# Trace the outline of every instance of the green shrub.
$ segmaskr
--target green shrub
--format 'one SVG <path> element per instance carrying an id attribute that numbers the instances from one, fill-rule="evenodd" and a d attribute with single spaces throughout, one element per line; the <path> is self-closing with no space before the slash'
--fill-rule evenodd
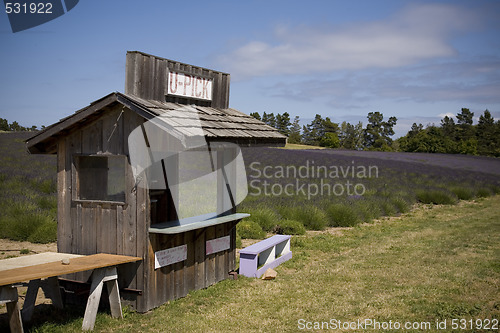
<path id="1" fill-rule="evenodd" d="M 38 205 L 41 209 L 45 209 L 50 210 L 57 209 L 57 197 L 53 195 L 49 196 L 42 196 L 37 200 L 38 204 Z"/>
<path id="2" fill-rule="evenodd" d="M 280 217 L 275 211 L 264 207 L 260 207 L 249 211 L 250 215 L 249 219 L 259 224 L 263 230 L 268 232 L 274 229 L 278 223 Z"/>
<path id="3" fill-rule="evenodd" d="M 333 227 L 345 227 L 354 226 L 360 223 L 359 217 L 355 211 L 351 206 L 344 204 L 333 204 L 327 207 L 326 212 L 329 218 L 329 225 Z"/>
<path id="4" fill-rule="evenodd" d="M 444 191 L 440 190 L 418 190 L 416 193 L 417 200 L 425 204 L 456 204 L 456 199 L 452 195 Z"/>
<path id="5" fill-rule="evenodd" d="M 28 241 L 34 243 L 46 243 L 55 242 L 57 239 L 57 222 L 49 218 L 42 224 L 28 237 Z"/>
<path id="6" fill-rule="evenodd" d="M 478 188 L 476 192 L 477 197 L 482 198 L 488 197 L 491 196 L 492 193 L 491 192 L 488 188 Z"/>
<path id="7" fill-rule="evenodd" d="M 392 216 L 396 214 L 397 212 L 396 208 L 394 206 L 391 202 L 387 201 L 382 201 L 380 205 L 384 215 L 387 216 Z"/>
<path id="8" fill-rule="evenodd" d="M 264 238 L 266 234 L 263 230 L 260 225 L 255 222 L 247 220 L 246 220 L 239 222 L 237 225 L 237 231 L 241 238 L 246 239 L 260 239 Z"/>
<path id="9" fill-rule="evenodd" d="M 304 225 L 298 221 L 292 220 L 281 220 L 275 229 L 275 232 L 279 234 L 290 235 L 304 235 L 306 231 Z"/>
<path id="10" fill-rule="evenodd" d="M 364 222 L 370 222 L 374 219 L 376 219 L 380 217 L 382 213 L 380 208 L 378 204 L 375 202 L 362 200 L 357 202 L 354 209 L 358 212 L 358 214 Z"/>
<path id="11" fill-rule="evenodd" d="M 465 187 L 452 187 L 450 191 L 456 195 L 458 199 L 463 200 L 470 200 L 474 197 L 474 193 L 473 190 L 470 189 Z"/>
<path id="12" fill-rule="evenodd" d="M 49 212 L 45 212 L 36 208 L 35 204 L 24 202 L 7 202 L 2 205 L 2 214 L 0 218 L 0 238 L 6 238 L 18 241 L 29 241 L 41 243 L 46 243 L 55 241 L 57 236 L 57 224 L 55 220 L 55 216 Z"/>
<path id="13" fill-rule="evenodd" d="M 410 210 L 410 206 L 408 202 L 401 197 L 396 197 L 391 200 L 391 202 L 398 211 L 400 213 L 405 213 L 409 211 Z"/>
<path id="14" fill-rule="evenodd" d="M 40 179 L 35 179 L 31 181 L 31 183 L 32 187 L 39 191 L 43 193 L 48 194 L 56 193 L 57 191 L 57 185 L 55 181 L 51 179 L 39 180 Z"/>
<path id="15" fill-rule="evenodd" d="M 315 206 L 309 205 L 305 205 L 300 207 L 291 207 L 281 208 L 280 212 L 283 218 L 298 221 L 302 223 L 306 229 L 313 230 L 323 230 L 328 224 L 328 218 L 325 212 L 319 208 Z"/>

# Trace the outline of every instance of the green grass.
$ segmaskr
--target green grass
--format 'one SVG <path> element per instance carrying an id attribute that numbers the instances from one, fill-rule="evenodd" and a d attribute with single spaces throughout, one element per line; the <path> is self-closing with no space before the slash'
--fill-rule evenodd
<path id="1" fill-rule="evenodd" d="M 416 192 L 416 196 L 419 202 L 426 204 L 438 204 L 451 205 L 456 203 L 456 199 L 449 193 L 443 190 L 419 190 Z"/>
<path id="2" fill-rule="evenodd" d="M 113 319 L 107 312 L 99 311 L 95 332 L 297 332 L 300 318 L 310 322 L 335 320 L 350 321 L 373 319 L 378 321 L 429 322 L 434 325 L 437 320 L 448 320 L 448 329 L 438 332 L 450 332 L 451 319 L 500 318 L 500 219 L 500 195 L 473 202 L 461 202 L 456 205 L 424 206 L 398 218 L 381 220 L 371 224 L 363 224 L 339 233 L 318 232 L 292 237 L 293 258 L 276 268 L 277 278 L 271 281 L 241 277 L 237 280 L 226 280 L 206 289 L 192 292 L 187 297 L 171 302 L 145 314 L 140 314 L 127 310 L 123 320 Z M 71 309 L 63 311 L 53 309 L 47 313 L 40 313 L 35 308 L 35 325 L 30 330 L 38 332 L 81 332 L 82 313 Z M 421 332 L 421 330 L 399 330 L 406 332 Z M 429 332 L 437 332 L 434 326 Z"/>
<path id="3" fill-rule="evenodd" d="M 282 149 L 295 149 L 293 150 L 300 149 L 326 149 L 325 147 L 315 146 L 300 144 L 292 144 L 288 143 L 284 146 L 286 147 L 279 147 Z"/>

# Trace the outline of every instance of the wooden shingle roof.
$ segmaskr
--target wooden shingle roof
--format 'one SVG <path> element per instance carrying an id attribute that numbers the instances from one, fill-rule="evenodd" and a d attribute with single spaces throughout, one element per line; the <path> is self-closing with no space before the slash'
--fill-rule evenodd
<path id="1" fill-rule="evenodd" d="M 200 124 L 207 141 L 222 141 L 233 142 L 243 146 L 263 145 L 268 146 L 284 146 L 286 142 L 286 137 L 273 128 L 256 119 L 237 110 L 230 108 L 225 109 L 193 105 L 187 105 L 143 99 L 133 95 L 114 92 L 94 102 L 82 109 L 39 132 L 27 141 L 28 150 L 33 153 L 55 153 L 54 148 L 46 143 L 53 140 L 57 137 L 63 135 L 73 127 L 99 116 L 106 108 L 118 103 L 135 112 L 147 120 L 160 116 L 162 120 L 182 135 L 189 135 L 199 130 Z"/>

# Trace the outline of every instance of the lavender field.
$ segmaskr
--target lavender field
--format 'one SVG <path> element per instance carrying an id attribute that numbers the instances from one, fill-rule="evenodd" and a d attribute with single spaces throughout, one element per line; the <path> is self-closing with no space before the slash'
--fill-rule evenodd
<path id="1" fill-rule="evenodd" d="M 57 211 L 56 184 L 56 156 L 30 155 L 27 151 L 24 141 L 34 133 L 27 132 L 10 132 L 8 133 L 0 133 L 0 238 L 7 238 L 15 240 L 28 240 L 32 242 L 43 243 L 52 242 L 56 240 L 57 225 L 56 220 Z"/>
<path id="2" fill-rule="evenodd" d="M 248 182 L 248 196 L 237 209 L 252 214 L 250 218 L 238 224 L 238 234 L 244 238 L 262 238 L 269 232 L 301 234 L 307 229 L 321 230 L 327 227 L 352 226 L 384 216 L 392 216 L 409 211 L 416 202 L 428 204 L 453 204 L 462 199 L 467 200 L 493 195 L 500 192 L 500 160 L 493 158 L 456 155 L 330 150 L 289 150 L 274 148 L 242 148 Z M 26 150 L 24 142 L 32 133 L 0 133 L 0 238 L 38 242 L 54 241 L 56 236 L 56 156 L 30 155 Z"/>
<path id="3" fill-rule="evenodd" d="M 281 221 L 288 225 L 291 220 L 299 221 L 309 229 L 322 229 L 329 226 L 351 226 L 383 216 L 390 216 L 406 212 L 417 202 L 428 204 L 453 204 L 462 199 L 466 200 L 493 195 L 500 192 L 500 159 L 459 155 L 428 154 L 333 150 L 290 150 L 270 148 L 252 148 L 243 150 L 249 186 L 249 195 L 238 209 L 252 213 L 252 219 L 266 231 L 279 230 Z M 273 225 L 271 219 L 278 221 Z"/>

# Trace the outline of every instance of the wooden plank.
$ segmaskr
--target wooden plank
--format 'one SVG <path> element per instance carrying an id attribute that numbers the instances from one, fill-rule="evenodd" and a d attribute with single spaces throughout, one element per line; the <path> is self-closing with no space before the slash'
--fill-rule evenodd
<path id="1" fill-rule="evenodd" d="M 117 214 L 116 205 L 113 205 L 108 209 L 109 213 L 108 236 L 108 238 L 107 253 L 116 254 L 118 254 L 117 249 Z"/>
<path id="2" fill-rule="evenodd" d="M 127 52 L 126 57 L 126 65 L 125 88 L 125 93 L 128 94 L 135 94 L 136 92 L 135 87 L 136 81 L 135 83 L 136 73 L 137 63 L 137 59 L 140 55 L 135 52 Z"/>
<path id="3" fill-rule="evenodd" d="M 205 244 L 205 228 L 200 230 L 194 230 L 195 236 L 194 248 L 195 256 L 195 262 L 194 266 L 195 272 L 195 290 L 201 289 L 205 287 L 205 253 L 206 249 Z"/>
<path id="4" fill-rule="evenodd" d="M 0 300 L 3 304 L 6 301 L 7 313 L 10 329 L 12 333 L 23 333 L 23 325 L 20 311 L 18 301 L 18 297 L 17 288 L 9 286 L 0 288 Z"/>
<path id="5" fill-rule="evenodd" d="M 31 266 L 35 264 L 39 264 L 53 262 L 59 262 L 63 259 L 68 259 L 75 258 L 81 256 L 81 255 L 65 253 L 45 252 L 41 253 L 12 258 L 4 259 L 0 260 L 0 272 L 7 270 Z"/>
<path id="6" fill-rule="evenodd" d="M 184 272 L 183 267 L 184 269 L 185 262 L 178 262 L 180 263 L 173 264 L 174 268 L 174 298 L 176 299 L 185 296 L 184 291 Z M 178 234 L 174 236 L 174 246 L 179 246 L 184 244 L 184 234 Z M 188 252 L 192 250 L 188 248 Z"/>
<path id="7" fill-rule="evenodd" d="M 184 294 L 187 295 L 190 291 L 195 289 L 195 244 L 194 239 L 195 231 L 190 231 L 185 233 L 184 234 L 184 243 L 187 244 L 188 250 L 187 254 L 187 258 L 184 264 Z"/>
<path id="8" fill-rule="evenodd" d="M 58 221 L 57 226 L 57 251 L 66 253 L 71 251 L 71 173 L 71 165 L 69 161 L 70 159 L 66 150 L 67 145 L 66 144 L 67 138 L 64 138 L 58 141 L 57 168 L 57 190 L 58 196 L 57 207 L 57 217 Z"/>
<path id="9" fill-rule="evenodd" d="M 102 292 L 104 282 L 103 281 L 105 273 L 105 269 L 98 269 L 93 273 L 91 287 L 89 297 L 87 302 L 83 321 L 82 326 L 82 330 L 93 330 L 100 300 Z"/>
<path id="10" fill-rule="evenodd" d="M 156 224 L 149 228 L 149 233 L 157 233 L 168 234 L 172 235 L 189 231 L 194 230 L 201 229 L 229 222 L 231 221 L 240 220 L 246 217 L 248 217 L 251 215 L 244 213 L 237 213 L 233 214 L 227 215 L 197 222 L 189 223 L 189 224 L 174 226 L 178 223 L 176 221 L 172 221 L 161 223 Z"/>
<path id="11" fill-rule="evenodd" d="M 119 155 L 123 154 L 123 137 L 122 133 L 123 129 L 123 118 L 122 109 L 121 105 L 119 105 L 106 113 L 108 115 L 101 117 L 102 129 L 102 151 L 108 153 Z M 99 150 L 94 150 L 94 153 L 98 151 Z"/>
<path id="12" fill-rule="evenodd" d="M 210 254 L 212 255 L 205 256 L 205 287 L 207 287 L 214 284 L 216 280 L 215 271 L 215 258 L 216 254 Z M 215 238 L 215 226 L 211 226 L 213 227 L 208 227 L 206 233 L 206 241 L 210 240 Z"/>
<path id="13" fill-rule="evenodd" d="M 167 278 L 169 271 L 169 265 L 160 268 L 155 271 L 157 275 L 157 283 L 156 287 L 157 293 L 157 304 L 161 305 L 166 301 L 168 297 L 167 292 L 168 287 L 167 284 Z M 166 249 L 165 245 L 167 241 L 168 236 L 164 235 L 151 235 L 149 236 L 154 236 L 158 239 L 159 249 L 161 250 Z"/>
<path id="14" fill-rule="evenodd" d="M 148 303 L 148 308 L 152 308 L 158 306 L 158 298 L 162 296 L 157 294 L 159 293 L 158 286 L 158 277 L 162 271 L 154 269 L 154 253 L 160 249 L 159 239 L 158 241 L 158 235 L 149 234 L 149 238 L 151 246 L 148 263 L 149 275 L 147 276 L 148 288 L 148 298 L 147 305 Z"/>
<path id="15" fill-rule="evenodd" d="M 215 253 L 215 281 L 218 282 L 222 280 L 226 277 L 227 272 L 225 272 L 225 252 L 227 251 L 223 251 Z M 215 227 L 215 238 L 219 238 L 225 236 L 224 227 L 223 223 Z"/>
<path id="16" fill-rule="evenodd" d="M 174 276 L 175 272 L 173 268 L 173 264 L 165 267 L 162 267 L 162 271 L 165 275 L 165 296 L 164 300 L 166 301 L 174 299 L 175 295 L 175 278 Z M 169 248 L 174 247 L 174 237 L 166 234 L 163 238 L 165 242 L 161 246 L 166 249 Z"/>
<path id="17" fill-rule="evenodd" d="M 148 193 L 144 183 L 138 185 L 136 189 L 137 198 L 136 209 L 136 232 L 137 256 L 142 256 L 144 259 L 139 266 L 137 273 L 137 288 L 143 290 L 144 297 L 138 298 L 138 311 L 146 311 L 151 309 L 147 307 L 148 300 L 147 299 L 153 291 L 149 289 L 148 278 L 154 269 L 154 256 L 149 239 L 149 235 L 147 231 L 150 223 L 149 218 L 149 200 Z"/>
<path id="18" fill-rule="evenodd" d="M 228 223 L 227 225 L 229 229 L 229 233 L 231 241 L 231 245 L 228 254 L 228 272 L 233 271 L 236 269 L 236 224 L 238 223 Z"/>
<path id="19" fill-rule="evenodd" d="M 76 203 L 71 200 L 77 198 L 77 175 L 76 170 L 74 167 L 74 154 L 80 154 L 82 148 L 81 131 L 77 130 L 69 135 L 67 139 L 66 154 L 66 166 L 69 171 L 69 181 L 71 192 L 70 197 L 66 198 L 70 207 L 70 219 L 64 222 L 68 224 L 69 228 L 68 229 L 69 234 L 65 235 L 70 237 L 70 242 L 71 246 L 68 252 L 72 253 L 79 254 L 80 239 L 81 227 L 81 220 L 78 215 L 78 209 L 81 214 L 81 206 L 78 208 Z"/>
<path id="20" fill-rule="evenodd" d="M 64 265 L 59 261 L 19 268 L 3 271 L 0 277 L 0 286 L 18 283 L 35 279 L 40 279 L 67 274 L 95 269 L 104 267 L 120 265 L 121 264 L 142 260 L 142 258 L 126 256 L 107 254 L 100 253 L 95 255 L 85 256 L 70 259 L 70 265 Z"/>
<path id="21" fill-rule="evenodd" d="M 121 205 L 117 205 L 116 208 L 116 236 L 115 234 L 116 240 L 116 254 L 124 254 L 124 215 L 123 206 Z"/>

